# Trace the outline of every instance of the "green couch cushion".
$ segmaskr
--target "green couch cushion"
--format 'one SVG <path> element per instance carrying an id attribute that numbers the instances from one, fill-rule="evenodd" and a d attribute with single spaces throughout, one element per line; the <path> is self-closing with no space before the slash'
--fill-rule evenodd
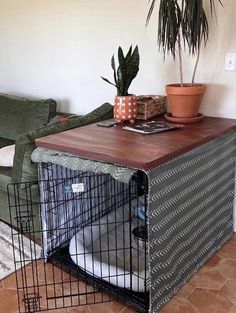
<path id="1" fill-rule="evenodd" d="M 6 139 L 4 138 L 0 138 L 0 149 L 6 146 L 8 146 L 13 144 L 16 142 L 13 140 Z"/>
<path id="2" fill-rule="evenodd" d="M 76 116 L 62 122 L 58 122 L 43 128 L 18 136 L 16 140 L 16 150 L 14 160 L 12 176 L 12 182 L 28 182 L 37 181 L 38 178 L 37 173 L 37 168 L 36 164 L 32 163 L 31 159 L 31 155 L 35 147 L 35 139 L 39 138 L 64 131 L 74 128 L 83 126 L 107 119 L 112 118 L 113 114 L 113 107 L 110 103 L 105 103 L 99 107 L 86 115 L 81 117 Z"/>
<path id="3" fill-rule="evenodd" d="M 39 100 L 33 100 L 4 94 L 0 94 L 0 137 L 12 140 L 16 140 L 17 136 L 28 132 L 45 126 L 49 121 L 56 113 L 56 103 L 53 99 Z"/>

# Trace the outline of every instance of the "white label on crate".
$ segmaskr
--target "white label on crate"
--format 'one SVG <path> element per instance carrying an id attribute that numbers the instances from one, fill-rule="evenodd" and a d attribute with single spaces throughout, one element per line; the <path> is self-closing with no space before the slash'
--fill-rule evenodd
<path id="1" fill-rule="evenodd" d="M 74 183 L 76 184 L 72 184 L 72 185 L 71 188 L 72 186 L 72 190 L 75 194 L 75 192 L 84 192 L 84 183 Z"/>

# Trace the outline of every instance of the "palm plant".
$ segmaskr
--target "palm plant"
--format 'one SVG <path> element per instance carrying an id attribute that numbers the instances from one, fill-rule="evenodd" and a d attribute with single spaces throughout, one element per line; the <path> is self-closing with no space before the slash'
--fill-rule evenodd
<path id="1" fill-rule="evenodd" d="M 148 2 L 151 2 L 146 20 L 146 25 L 148 24 L 158 1 L 159 5 L 158 28 L 158 40 L 159 48 L 163 51 L 164 59 L 167 53 L 171 53 L 174 59 L 175 59 L 177 52 L 179 57 L 180 75 L 181 86 L 183 86 L 183 77 L 182 54 L 183 47 L 187 47 L 190 54 L 196 56 L 196 60 L 193 72 L 191 83 L 194 84 L 195 76 L 199 60 L 200 50 L 202 43 L 206 44 L 209 38 L 209 27 L 207 18 L 204 7 L 204 0 L 151 0 Z M 214 13 L 216 17 L 215 6 L 215 2 L 219 2 L 222 6 L 221 0 L 208 0 L 210 7 L 211 17 Z"/>
<path id="2" fill-rule="evenodd" d="M 129 95 L 128 90 L 132 81 L 136 76 L 139 70 L 139 62 L 140 58 L 139 53 L 138 46 L 136 46 L 133 51 L 132 46 L 131 46 L 128 51 L 126 55 L 125 56 L 121 47 L 118 48 L 118 62 L 119 64 L 117 68 L 116 67 L 115 59 L 114 55 L 112 56 L 111 61 L 111 66 L 113 70 L 114 79 L 114 83 L 107 79 L 108 78 L 101 77 L 103 80 L 117 88 L 117 96 L 127 96 Z"/>

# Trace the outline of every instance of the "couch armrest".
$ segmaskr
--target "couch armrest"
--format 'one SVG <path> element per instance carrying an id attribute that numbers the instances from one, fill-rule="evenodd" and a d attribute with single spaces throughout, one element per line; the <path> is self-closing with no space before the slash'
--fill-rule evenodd
<path id="1" fill-rule="evenodd" d="M 23 182 L 33 182 L 38 180 L 37 171 L 37 166 L 31 160 L 31 155 L 35 147 L 35 139 L 43 137 L 49 135 L 54 134 L 74 128 L 83 126 L 107 119 L 112 118 L 113 114 L 113 107 L 110 103 L 105 103 L 99 107 L 86 115 L 81 117 L 76 116 L 62 122 L 57 122 L 48 126 L 18 136 L 16 140 L 16 147 L 13 166 L 12 175 L 12 183 Z"/>

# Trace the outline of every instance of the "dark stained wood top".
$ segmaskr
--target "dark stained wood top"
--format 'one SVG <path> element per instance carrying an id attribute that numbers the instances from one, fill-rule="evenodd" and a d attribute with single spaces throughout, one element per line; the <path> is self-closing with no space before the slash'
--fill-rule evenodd
<path id="1" fill-rule="evenodd" d="M 98 126 L 94 124 L 47 136 L 36 140 L 36 146 L 66 152 L 86 158 L 121 165 L 138 169 L 149 170 L 177 156 L 226 133 L 236 130 L 236 120 L 230 119 L 210 117 L 206 117 L 200 122 L 189 125 L 182 129 L 172 130 L 161 133 L 145 135 L 129 131 L 123 130 L 121 125 L 114 127 L 107 128 Z"/>

